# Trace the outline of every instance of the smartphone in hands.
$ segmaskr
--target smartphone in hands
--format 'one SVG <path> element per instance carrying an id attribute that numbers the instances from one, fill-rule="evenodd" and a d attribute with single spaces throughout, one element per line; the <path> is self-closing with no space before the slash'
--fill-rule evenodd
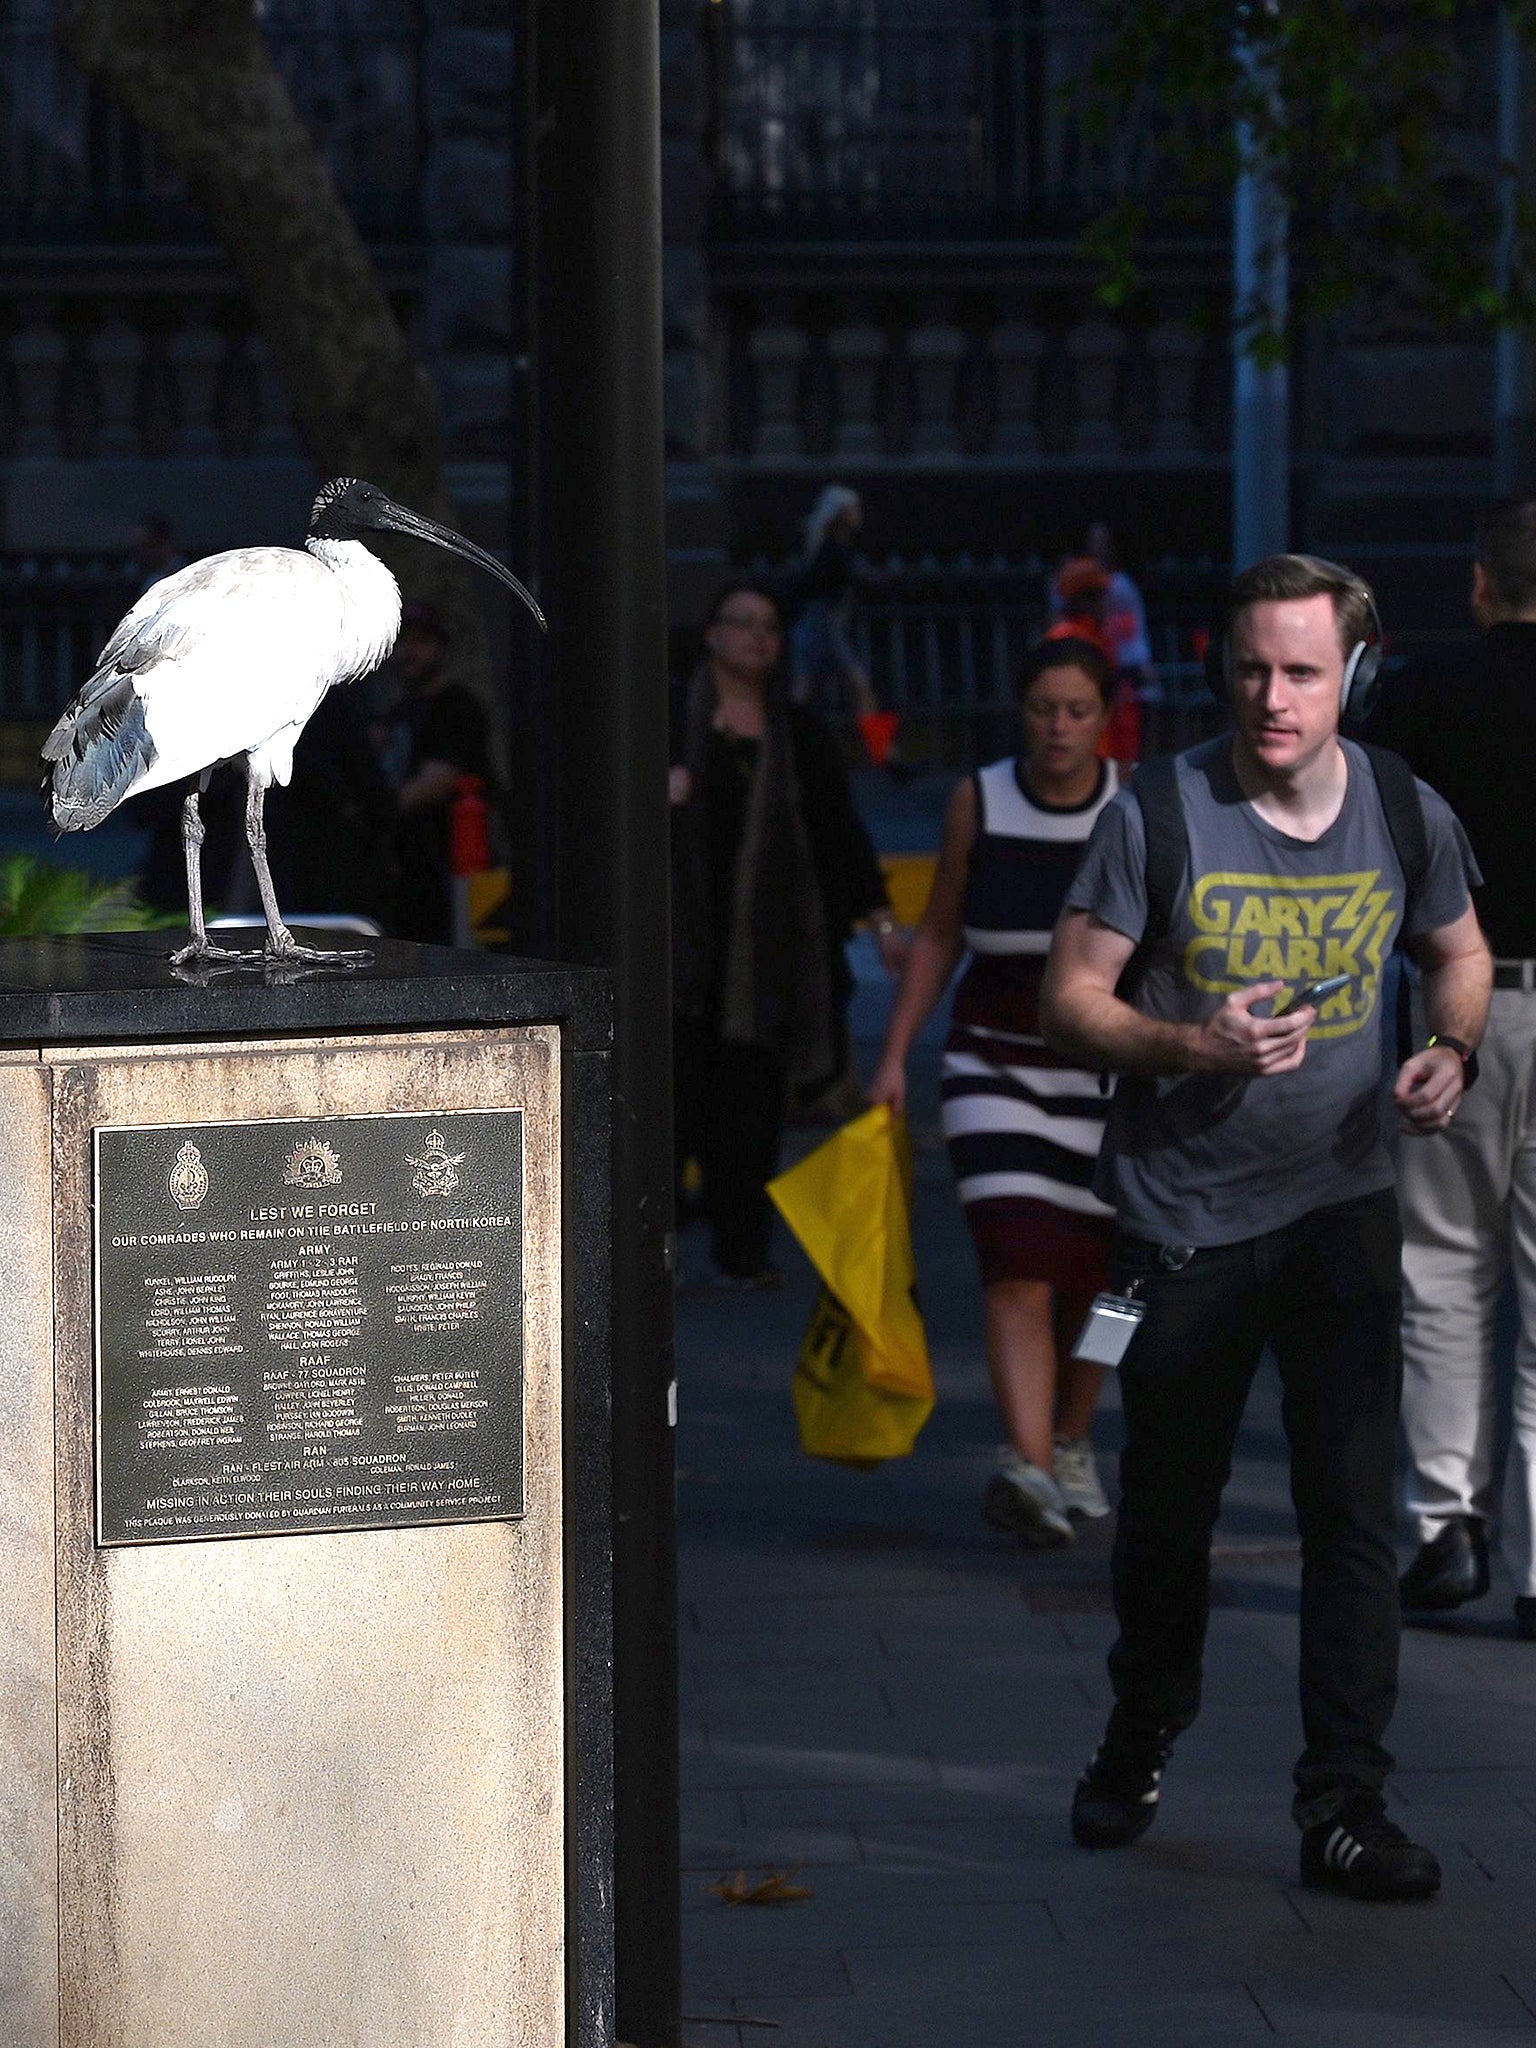
<path id="1" fill-rule="evenodd" d="M 1319 1008 L 1326 1001 L 1345 987 L 1353 978 L 1350 974 L 1342 973 L 1309 982 L 1273 1014 L 1281 1015 L 1307 1007 Z"/>

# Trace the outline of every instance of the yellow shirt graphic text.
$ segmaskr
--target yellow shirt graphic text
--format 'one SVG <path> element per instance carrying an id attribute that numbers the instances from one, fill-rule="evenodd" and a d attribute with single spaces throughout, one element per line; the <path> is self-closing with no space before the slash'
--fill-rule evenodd
<path id="1" fill-rule="evenodd" d="M 1223 995 L 1258 981 L 1284 980 L 1296 991 L 1308 981 L 1345 973 L 1351 983 L 1323 1003 L 1312 1038 L 1344 1037 L 1362 1029 L 1374 1014 L 1379 998 L 1381 972 L 1399 912 L 1398 901 L 1378 870 L 1311 878 L 1213 872 L 1198 878 L 1188 897 L 1187 912 L 1195 933 L 1185 946 L 1184 967 L 1188 982 L 1204 991 Z"/>

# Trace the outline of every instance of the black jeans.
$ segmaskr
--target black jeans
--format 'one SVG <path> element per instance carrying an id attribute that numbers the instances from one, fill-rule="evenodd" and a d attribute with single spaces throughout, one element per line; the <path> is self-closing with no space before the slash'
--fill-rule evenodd
<path id="1" fill-rule="evenodd" d="M 728 1042 L 705 1022 L 679 1017 L 674 1022 L 676 1147 L 679 1165 L 690 1155 L 699 1161 L 715 1262 L 723 1273 L 738 1277 L 756 1276 L 767 1264 L 776 1214 L 764 1186 L 776 1171 L 785 1114 L 785 1068 L 779 1056 L 768 1049 Z"/>
<path id="2" fill-rule="evenodd" d="M 1396 1702 L 1399 1641 L 1394 1488 L 1396 1421 L 1400 1390 L 1400 1234 L 1395 1193 L 1391 1190 L 1315 1211 L 1281 1230 L 1228 1246 L 1197 1251 L 1181 1270 L 1171 1271 L 1155 1245 L 1121 1235 L 1112 1262 L 1116 1285 L 1137 1276 L 1150 1307 L 1120 1369 L 1127 1435 L 1113 1567 L 1120 1636 L 1108 1659 L 1116 1700 L 1136 1719 L 1183 1728 L 1198 1714 L 1209 1606 L 1211 1537 L 1251 1381 L 1266 1342 L 1273 1345 L 1283 1384 L 1283 1418 L 1291 1456 L 1291 1490 L 1302 1540 L 1300 1691 L 1305 1748 L 1296 1768 L 1294 1814 L 1302 1827 L 1329 1817 L 1357 1786 L 1379 1791 L 1394 1762 L 1382 1742 Z"/>

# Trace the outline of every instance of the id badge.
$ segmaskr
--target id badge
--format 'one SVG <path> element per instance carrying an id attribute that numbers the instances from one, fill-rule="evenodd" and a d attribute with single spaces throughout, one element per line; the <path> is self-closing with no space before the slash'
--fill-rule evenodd
<path id="1" fill-rule="evenodd" d="M 1094 1300 L 1071 1353 L 1074 1359 L 1113 1368 L 1120 1365 L 1146 1313 L 1146 1304 L 1135 1297 L 1133 1289 L 1124 1294 L 1100 1292 Z"/>

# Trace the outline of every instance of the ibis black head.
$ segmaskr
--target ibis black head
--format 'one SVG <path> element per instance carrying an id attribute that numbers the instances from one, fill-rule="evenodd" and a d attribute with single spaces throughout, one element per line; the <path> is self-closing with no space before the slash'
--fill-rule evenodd
<path id="1" fill-rule="evenodd" d="M 309 530 L 311 539 L 350 540 L 371 532 L 390 532 L 408 535 L 447 550 L 485 570 L 512 589 L 528 607 L 542 629 L 548 625 L 540 606 L 519 579 L 496 558 L 462 536 L 397 504 L 376 486 L 354 478 L 336 478 L 322 488 L 314 503 Z"/>

